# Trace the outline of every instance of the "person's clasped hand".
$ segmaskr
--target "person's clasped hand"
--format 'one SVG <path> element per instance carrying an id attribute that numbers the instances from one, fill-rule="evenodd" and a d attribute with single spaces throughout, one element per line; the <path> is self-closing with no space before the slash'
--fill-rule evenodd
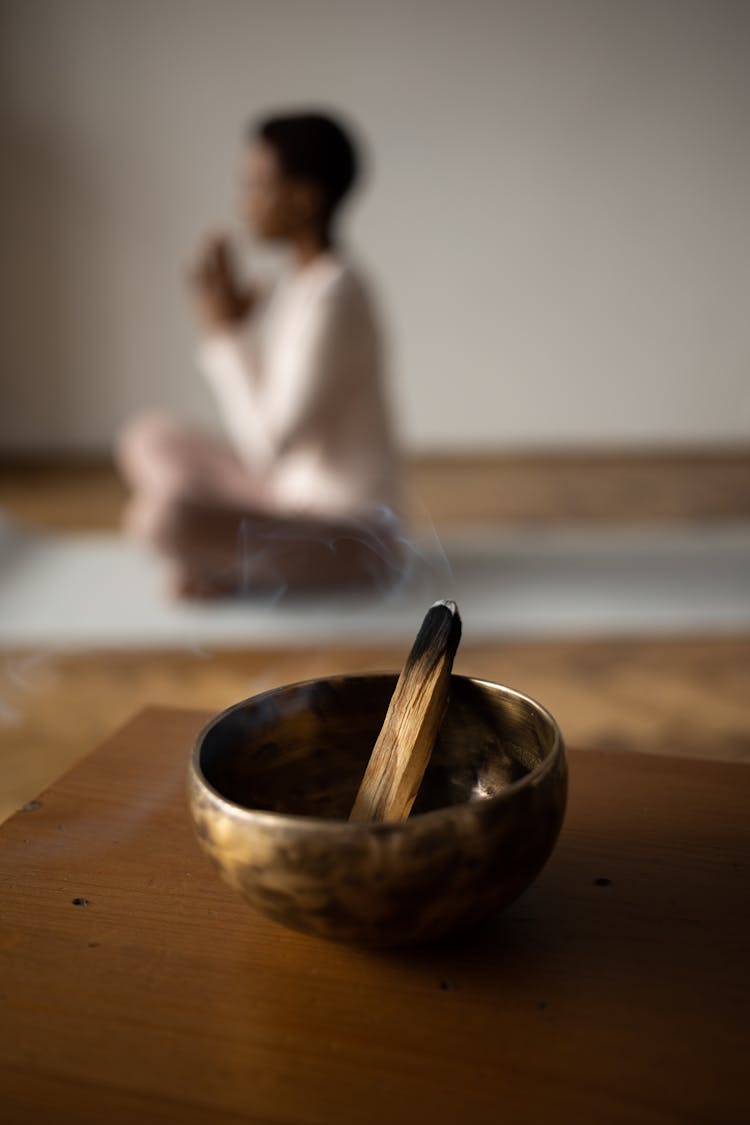
<path id="1" fill-rule="evenodd" d="M 240 281 L 232 258 L 228 239 L 224 235 L 214 234 L 205 239 L 199 251 L 194 265 L 189 271 L 188 278 L 194 297 L 198 320 L 205 331 L 211 333 L 234 327 L 244 320 L 251 311 L 256 299 L 253 289 Z"/>

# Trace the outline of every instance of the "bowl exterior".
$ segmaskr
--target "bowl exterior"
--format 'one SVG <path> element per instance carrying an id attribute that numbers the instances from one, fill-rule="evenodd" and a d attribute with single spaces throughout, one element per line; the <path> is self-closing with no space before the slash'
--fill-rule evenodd
<path id="1" fill-rule="evenodd" d="M 225 881 L 255 909 L 283 925 L 325 938 L 378 946 L 412 945 L 437 940 L 478 923 L 489 914 L 510 904 L 535 878 L 552 852 L 563 820 L 567 790 L 567 770 L 563 745 L 559 735 L 552 753 L 534 772 L 497 795 L 439 809 L 397 823 L 359 824 L 250 810 L 228 802 L 207 785 L 193 759 L 189 777 L 189 805 L 199 841 Z"/>

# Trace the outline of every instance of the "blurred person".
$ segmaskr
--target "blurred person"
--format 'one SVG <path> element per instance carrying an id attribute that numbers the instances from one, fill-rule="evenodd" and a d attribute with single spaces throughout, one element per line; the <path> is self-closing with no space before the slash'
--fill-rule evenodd
<path id="1" fill-rule="evenodd" d="M 357 180 L 358 158 L 352 141 L 340 124 L 324 114 L 301 113 L 267 118 L 252 129 L 245 158 L 242 204 L 243 219 L 257 239 L 281 244 L 288 252 L 288 271 L 269 293 L 240 279 L 225 236 L 207 238 L 189 279 L 202 338 L 197 361 L 214 395 L 229 442 L 190 429 L 165 414 L 149 414 L 129 422 L 117 442 L 117 461 L 133 493 L 124 518 L 128 529 L 170 561 L 172 591 L 183 598 L 270 588 L 316 588 L 387 583 L 399 569 L 399 471 L 384 391 L 380 337 L 370 295 L 338 244 L 336 226 L 340 207 Z"/>

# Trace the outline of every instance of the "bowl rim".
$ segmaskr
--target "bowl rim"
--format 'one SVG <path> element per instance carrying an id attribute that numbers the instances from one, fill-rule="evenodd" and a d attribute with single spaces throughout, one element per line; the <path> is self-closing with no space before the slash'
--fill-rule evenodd
<path id="1" fill-rule="evenodd" d="M 498 807 L 522 790 L 536 785 L 565 758 L 564 743 L 559 725 L 549 710 L 528 694 L 492 680 L 452 673 L 452 678 L 495 689 L 531 705 L 551 727 L 554 737 L 550 751 L 543 761 L 494 796 L 431 809 L 399 821 L 372 821 L 352 822 L 347 820 L 249 808 L 224 796 L 207 780 L 200 763 L 202 747 L 211 730 L 230 715 L 281 691 L 302 688 L 322 682 L 391 678 L 397 679 L 399 672 L 387 671 L 340 673 L 282 684 L 238 701 L 214 715 L 202 727 L 194 739 L 188 767 L 188 782 L 201 788 L 228 813 L 241 814 L 244 819 L 267 826 L 284 824 L 297 830 L 347 832 L 351 834 L 376 832 L 386 834 L 406 830 L 417 824 L 425 824 L 438 817 L 464 815 L 467 809 Z"/>

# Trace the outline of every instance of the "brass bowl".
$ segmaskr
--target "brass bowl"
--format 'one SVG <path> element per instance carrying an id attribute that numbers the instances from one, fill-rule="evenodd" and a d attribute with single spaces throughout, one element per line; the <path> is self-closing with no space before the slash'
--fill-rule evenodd
<path id="1" fill-rule="evenodd" d="M 378 946 L 409 945 L 434 940 L 468 927 L 514 900 L 535 878 L 552 851 L 562 823 L 566 799 L 567 773 L 562 738 L 553 717 L 535 701 L 504 686 L 453 675 L 450 701 L 435 749 L 409 820 L 386 823 L 347 823 L 347 818 L 397 680 L 394 674 L 377 674 L 313 680 L 272 690 L 240 703 L 217 715 L 198 736 L 189 770 L 189 803 L 198 839 L 224 879 L 261 913 L 290 927 L 323 937 Z"/>

